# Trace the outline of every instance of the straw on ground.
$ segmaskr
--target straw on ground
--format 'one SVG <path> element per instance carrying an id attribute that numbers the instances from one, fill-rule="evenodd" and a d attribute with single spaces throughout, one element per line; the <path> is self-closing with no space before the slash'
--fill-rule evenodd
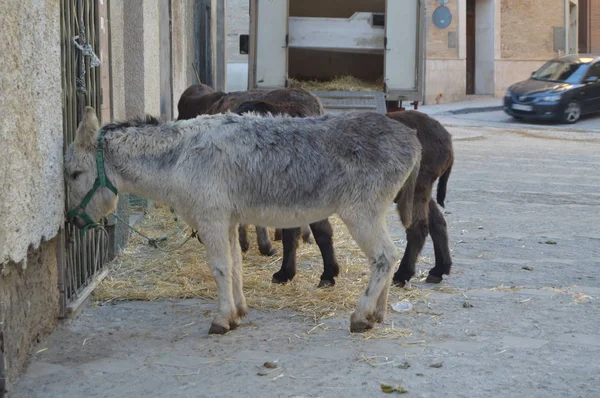
<path id="1" fill-rule="evenodd" d="M 321 256 L 316 244 L 300 243 L 298 254 L 298 272 L 293 281 L 285 285 L 272 284 L 271 277 L 280 267 L 282 250 L 281 241 L 273 242 L 280 254 L 270 258 L 259 255 L 253 228 L 249 228 L 251 246 L 248 252 L 243 254 L 244 290 L 249 306 L 263 310 L 292 309 L 307 315 L 317 323 L 321 319 L 347 314 L 355 308 L 359 295 L 363 292 L 369 276 L 369 270 L 364 256 L 338 217 L 331 217 L 334 233 L 334 245 L 341 270 L 336 286 L 320 290 L 316 287 L 323 269 Z M 195 239 L 178 248 L 191 231 L 187 228 L 160 245 L 160 251 L 150 246 L 138 235 L 131 235 L 129 244 L 111 264 L 109 276 L 99 285 L 94 294 L 96 300 L 104 301 L 115 300 L 155 300 L 161 298 L 194 298 L 217 299 L 216 287 L 207 264 L 205 248 Z M 173 214 L 166 205 L 156 204 L 139 225 L 141 232 L 151 237 L 161 236 L 178 228 Z M 421 291 L 416 289 L 395 289 L 390 294 L 390 302 L 402 300 L 417 301 L 421 295 Z M 383 327 L 385 337 L 406 337 L 410 332 L 400 329 L 393 330 Z"/>

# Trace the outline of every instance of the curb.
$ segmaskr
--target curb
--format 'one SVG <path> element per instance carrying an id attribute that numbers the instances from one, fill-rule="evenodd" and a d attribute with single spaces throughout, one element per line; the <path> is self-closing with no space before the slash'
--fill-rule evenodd
<path id="1" fill-rule="evenodd" d="M 504 106 L 490 106 L 486 107 L 480 107 L 466 108 L 454 110 L 449 110 L 451 111 L 444 112 L 444 114 L 461 114 L 480 113 L 487 112 L 500 111 L 504 109 Z"/>

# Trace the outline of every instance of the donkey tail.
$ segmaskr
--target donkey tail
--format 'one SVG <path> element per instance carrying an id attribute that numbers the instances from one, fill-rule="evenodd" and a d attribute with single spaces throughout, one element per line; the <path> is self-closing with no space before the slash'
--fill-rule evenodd
<path id="1" fill-rule="evenodd" d="M 452 169 L 452 165 L 450 165 L 438 180 L 437 194 L 436 197 L 438 204 L 442 207 L 444 207 L 444 201 L 446 196 L 447 184 Z"/>
<path id="2" fill-rule="evenodd" d="M 397 209 L 400 216 L 401 221 L 405 228 L 409 228 L 412 223 L 413 204 L 416 184 L 420 168 L 420 161 L 418 161 L 410 172 L 409 176 L 400 190 L 396 198 Z"/>

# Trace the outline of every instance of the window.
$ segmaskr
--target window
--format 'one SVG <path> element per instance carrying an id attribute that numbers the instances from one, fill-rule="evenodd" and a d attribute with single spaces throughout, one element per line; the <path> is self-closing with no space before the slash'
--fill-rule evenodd
<path id="1" fill-rule="evenodd" d="M 598 62 L 591 66 L 586 76 L 586 79 L 590 77 L 594 76 L 600 79 L 600 62 Z"/>
<path id="2" fill-rule="evenodd" d="M 537 80 L 567 83 L 579 83 L 586 71 L 589 64 L 585 63 L 579 63 L 556 61 L 550 61 L 536 71 L 532 77 Z"/>

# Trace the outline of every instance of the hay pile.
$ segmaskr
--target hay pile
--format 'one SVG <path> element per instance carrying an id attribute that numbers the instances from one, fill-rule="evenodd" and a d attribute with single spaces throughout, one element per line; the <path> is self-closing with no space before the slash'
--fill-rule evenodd
<path id="1" fill-rule="evenodd" d="M 337 76 L 333 79 L 329 81 L 318 81 L 314 80 L 308 81 L 303 81 L 292 78 L 289 79 L 290 86 L 300 88 L 311 91 L 338 91 L 361 92 L 370 92 L 375 91 L 379 92 L 383 91 L 383 81 L 381 78 L 376 82 L 367 82 L 346 74 L 345 76 Z"/>
<path id="2" fill-rule="evenodd" d="M 253 226 L 249 228 L 250 250 L 243 255 L 244 291 L 249 306 L 263 310 L 291 309 L 301 312 L 316 321 L 338 315 L 346 315 L 355 308 L 359 296 L 364 290 L 370 273 L 364 257 L 339 218 L 332 216 L 331 220 L 334 230 L 334 243 L 341 271 L 334 288 L 316 289 L 322 270 L 322 261 L 317 244 L 300 243 L 298 251 L 298 272 L 293 281 L 283 286 L 271 283 L 272 274 L 280 269 L 282 249 L 280 241 L 272 243 L 278 250 L 278 255 L 271 257 L 261 256 L 258 252 Z M 159 244 L 159 249 L 149 246 L 145 240 L 136 234 L 131 235 L 129 246 L 110 264 L 111 270 L 108 276 L 94 292 L 95 299 L 100 301 L 123 300 L 155 300 L 161 298 L 200 298 L 217 299 L 216 286 L 207 264 L 204 246 L 193 238 L 182 246 L 190 231 L 187 227 L 167 241 Z M 145 234 L 151 237 L 160 237 L 177 229 L 177 222 L 167 206 L 155 203 L 153 208 L 138 227 Z M 422 293 L 418 290 L 391 289 L 389 299 L 391 303 L 402 300 L 416 301 Z M 395 329 L 399 337 L 407 332 Z M 385 329 L 385 335 L 396 334 Z"/>

